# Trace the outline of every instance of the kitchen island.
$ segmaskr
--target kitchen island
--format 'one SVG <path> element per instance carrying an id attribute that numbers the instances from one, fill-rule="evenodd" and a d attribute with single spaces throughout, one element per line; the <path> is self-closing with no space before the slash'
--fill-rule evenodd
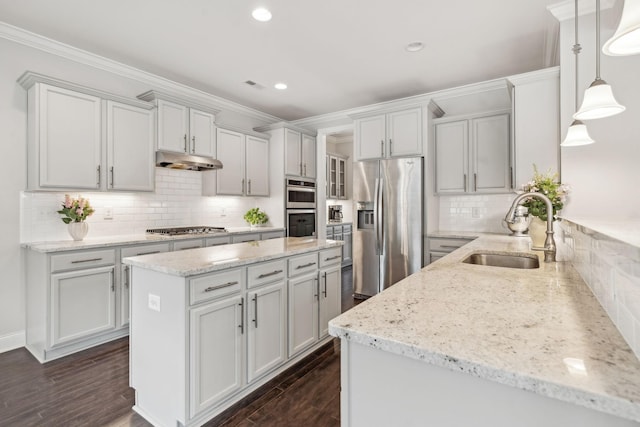
<path id="1" fill-rule="evenodd" d="M 123 262 L 131 267 L 130 376 L 130 384 L 136 391 L 135 410 L 156 426 L 198 426 L 206 422 L 333 338 L 328 335 L 328 321 L 341 312 L 341 274 L 342 242 L 307 238 L 281 238 L 125 258 Z"/>
<path id="2" fill-rule="evenodd" d="M 640 420 L 640 363 L 589 289 L 569 262 L 543 263 L 542 252 L 529 251 L 530 239 L 486 234 L 329 322 L 330 334 L 341 338 L 342 381 L 341 418 L 343 426 L 423 425 L 526 426 L 636 426 Z M 474 252 L 534 254 L 540 257 L 540 268 L 527 270 L 468 264 L 461 262 Z"/>

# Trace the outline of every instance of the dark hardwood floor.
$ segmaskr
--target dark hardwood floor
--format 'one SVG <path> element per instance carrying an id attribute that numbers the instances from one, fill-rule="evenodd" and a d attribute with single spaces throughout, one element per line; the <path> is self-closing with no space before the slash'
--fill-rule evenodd
<path id="1" fill-rule="evenodd" d="M 0 354 L 0 426 L 77 426 L 146 427 L 151 425 L 131 409 L 134 402 L 134 392 L 128 385 L 128 338 L 124 338 L 44 364 L 39 363 L 24 347 Z M 206 427 L 285 426 L 328 427 L 340 425 L 339 417 L 340 367 L 338 342 L 334 340 L 277 377 L 261 388 L 208 423 Z M 343 312 L 358 303 L 352 299 L 352 269 L 347 268 L 342 271 Z"/>

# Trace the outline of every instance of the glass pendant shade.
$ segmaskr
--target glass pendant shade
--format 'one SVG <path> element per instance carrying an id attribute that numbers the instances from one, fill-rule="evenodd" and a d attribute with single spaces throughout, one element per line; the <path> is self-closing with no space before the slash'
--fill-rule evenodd
<path id="1" fill-rule="evenodd" d="M 595 142 L 589 135 L 585 124 L 578 120 L 574 120 L 568 129 L 566 138 L 561 144 L 561 146 L 566 147 L 571 147 L 591 144 Z"/>
<path id="2" fill-rule="evenodd" d="M 615 33 L 604 45 L 602 49 L 603 53 L 613 56 L 620 56 L 631 55 L 640 53 L 640 0 L 625 0 L 622 14 L 619 25 Z"/>
<path id="3" fill-rule="evenodd" d="M 609 117 L 624 111 L 625 107 L 619 104 L 614 97 L 612 91 L 611 86 L 601 79 L 596 79 L 585 92 L 582 104 L 579 110 L 573 116 L 574 119 L 581 120 L 588 120 Z"/>

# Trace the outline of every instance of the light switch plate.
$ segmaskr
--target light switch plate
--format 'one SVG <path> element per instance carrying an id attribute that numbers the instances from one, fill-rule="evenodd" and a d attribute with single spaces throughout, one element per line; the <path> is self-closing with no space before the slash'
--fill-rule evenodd
<path id="1" fill-rule="evenodd" d="M 153 294 L 149 294 L 148 297 L 148 305 L 149 309 L 159 312 L 160 312 L 161 303 L 160 298 L 159 296 Z"/>

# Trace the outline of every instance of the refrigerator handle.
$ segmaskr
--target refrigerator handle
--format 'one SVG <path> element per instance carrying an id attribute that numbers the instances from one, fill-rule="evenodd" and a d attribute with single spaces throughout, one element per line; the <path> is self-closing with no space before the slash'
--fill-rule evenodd
<path id="1" fill-rule="evenodd" d="M 380 179 L 376 178 L 375 180 L 374 197 L 374 225 L 376 244 L 376 255 L 381 255 L 380 245 L 381 247 L 380 230 L 380 224 L 381 224 L 379 216 L 380 214 L 379 196 L 380 190 Z"/>
<path id="2" fill-rule="evenodd" d="M 383 179 L 379 178 L 377 181 L 376 202 L 376 206 L 374 206 L 376 217 L 376 235 L 377 249 L 378 255 L 383 255 L 383 231 L 384 218 L 383 214 L 384 210 L 383 187 Z"/>

